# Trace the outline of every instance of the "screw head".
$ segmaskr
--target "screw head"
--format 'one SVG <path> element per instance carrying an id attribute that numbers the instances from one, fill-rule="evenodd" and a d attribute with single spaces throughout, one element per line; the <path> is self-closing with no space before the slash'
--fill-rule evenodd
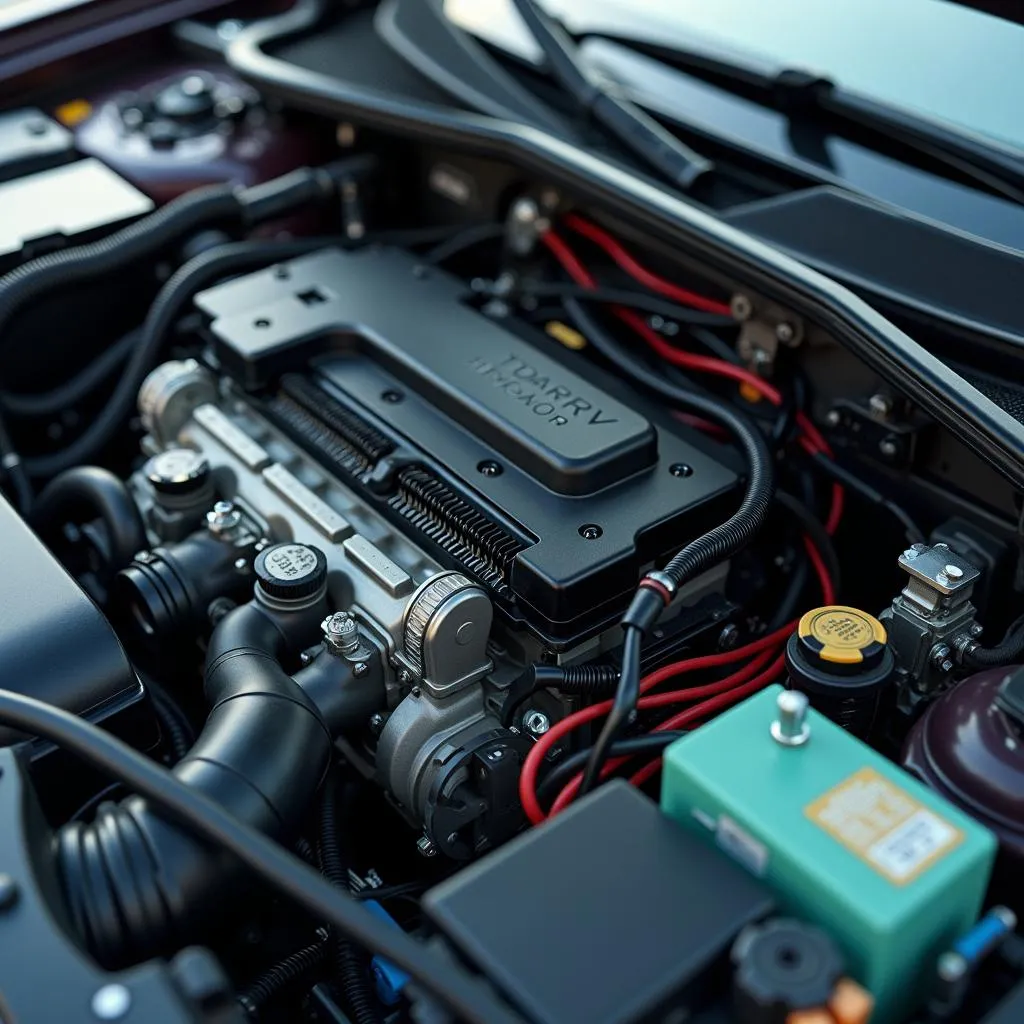
<path id="1" fill-rule="evenodd" d="M 875 393 L 869 400 L 869 409 L 872 414 L 881 418 L 887 417 L 892 412 L 892 401 L 887 395 L 880 393 Z"/>
<path id="2" fill-rule="evenodd" d="M 484 477 L 495 477 L 500 476 L 503 472 L 503 468 L 498 462 L 491 460 L 484 460 L 478 464 L 478 470 Z"/>
<path id="3" fill-rule="evenodd" d="M 530 734 L 537 737 L 544 735 L 550 730 L 550 721 L 547 715 L 541 711 L 536 709 L 529 709 L 523 717 L 523 725 Z"/>
<path id="4" fill-rule="evenodd" d="M 421 695 L 421 691 L 420 687 L 413 687 L 410 692 L 410 695 L 414 698 L 419 698 Z"/>
<path id="5" fill-rule="evenodd" d="M 961 579 L 964 574 L 964 570 L 958 566 L 951 564 L 944 565 L 943 571 L 947 578 L 955 581 Z"/>
<path id="6" fill-rule="evenodd" d="M 578 532 L 581 537 L 586 540 L 594 540 L 598 539 L 603 535 L 603 531 L 601 527 L 595 524 L 585 524 L 579 528 Z"/>
<path id="7" fill-rule="evenodd" d="M 130 990 L 122 984 L 113 983 L 103 986 L 94 993 L 91 1002 L 91 1008 L 94 1016 L 101 1020 L 108 1021 L 118 1020 L 125 1016 L 131 1007 L 132 998 Z"/>
<path id="8" fill-rule="evenodd" d="M 880 441 L 878 447 L 881 454 L 887 458 L 892 458 L 899 454 L 899 446 L 896 440 L 891 437 L 886 437 Z"/>
<path id="9" fill-rule="evenodd" d="M 382 400 L 390 404 L 397 404 L 402 402 L 404 397 L 402 393 L 396 390 L 387 390 L 382 393 Z"/>
<path id="10" fill-rule="evenodd" d="M 731 298 L 730 305 L 731 312 L 734 318 L 740 321 L 745 321 L 749 319 L 753 312 L 753 305 L 749 297 L 741 293 L 737 293 Z"/>
<path id="11" fill-rule="evenodd" d="M 796 331 L 793 325 L 785 320 L 776 325 L 775 334 L 778 341 L 784 344 L 788 344 L 794 341 L 796 335 Z"/>
<path id="12" fill-rule="evenodd" d="M 417 850 L 422 857 L 429 858 L 434 858 L 437 854 L 437 849 L 428 836 L 424 835 L 417 840 Z"/>
<path id="13" fill-rule="evenodd" d="M 379 736 L 386 724 L 387 720 L 386 716 L 380 712 L 376 712 L 370 717 L 369 726 L 371 731 L 375 736 Z"/>
<path id="14" fill-rule="evenodd" d="M 400 684 L 407 685 L 412 682 L 413 677 L 410 671 L 403 668 L 398 673 L 397 677 Z"/>
<path id="15" fill-rule="evenodd" d="M 4 873 L 0 873 L 0 913 L 10 909 L 17 903 L 19 896 L 19 887 L 13 878 L 8 874 Z"/>
<path id="16" fill-rule="evenodd" d="M 717 644 L 719 651 L 725 651 L 732 650 L 736 645 L 739 639 L 740 633 L 739 628 L 734 624 L 730 623 L 723 628 L 718 638 Z"/>
<path id="17" fill-rule="evenodd" d="M 692 467 L 685 463 L 678 462 L 669 465 L 669 473 L 673 476 L 679 478 L 686 478 L 692 475 L 693 471 Z"/>
<path id="18" fill-rule="evenodd" d="M 975 638 L 979 637 L 983 634 L 984 630 L 983 626 L 977 623 L 971 625 L 970 630 L 970 635 Z"/>
<path id="19" fill-rule="evenodd" d="M 366 676 L 370 672 L 369 665 L 363 662 L 358 662 L 353 667 L 353 673 L 356 678 L 361 678 Z"/>
<path id="20" fill-rule="evenodd" d="M 835 427 L 839 425 L 841 421 L 841 412 L 837 409 L 831 409 L 826 415 L 825 419 L 828 426 Z"/>

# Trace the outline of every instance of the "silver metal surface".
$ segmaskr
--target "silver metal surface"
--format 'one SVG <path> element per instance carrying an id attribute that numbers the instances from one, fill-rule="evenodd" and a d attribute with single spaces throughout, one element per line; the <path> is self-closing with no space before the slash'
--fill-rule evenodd
<path id="1" fill-rule="evenodd" d="M 239 509 L 230 501 L 218 501 L 206 517 L 207 526 L 210 532 L 219 537 L 230 538 L 238 529 L 242 523 L 242 515 Z"/>
<path id="2" fill-rule="evenodd" d="M 806 720 L 809 703 L 805 695 L 797 691 L 786 690 L 779 694 L 777 701 L 778 716 L 771 724 L 771 736 L 780 745 L 791 747 L 803 746 L 810 737 L 810 727 Z"/>
<path id="3" fill-rule="evenodd" d="M 348 612 L 338 612 L 326 619 L 322 625 L 328 649 L 335 653 L 343 655 L 355 652 L 360 647 L 360 640 L 358 625 L 353 617 Z"/>
<path id="4" fill-rule="evenodd" d="M 193 359 L 181 361 L 171 361 L 162 364 L 149 373 L 141 385 L 137 403 L 144 427 L 164 446 L 172 445 L 179 432 L 192 415 L 195 408 L 216 398 L 216 383 L 212 374 Z"/>
<path id="5" fill-rule="evenodd" d="M 332 542 L 337 542 L 352 535 L 353 528 L 351 523 L 308 488 L 282 465 L 275 464 L 263 470 L 263 476 L 272 489 L 287 501 L 289 505 L 315 527 L 324 537 Z"/>
<path id="6" fill-rule="evenodd" d="M 409 574 L 387 556 L 364 536 L 358 535 L 351 537 L 344 542 L 344 549 L 349 558 L 366 573 L 371 576 L 394 597 L 399 597 L 410 592 L 413 588 L 413 581 Z"/>
<path id="7" fill-rule="evenodd" d="M 550 730 L 550 721 L 547 715 L 541 711 L 536 709 L 528 709 L 523 718 L 523 724 L 526 730 L 532 735 L 536 737 L 542 736 Z"/>
<path id="8" fill-rule="evenodd" d="M 424 686 L 435 696 L 442 697 L 479 680 L 493 665 L 486 651 L 493 618 L 493 606 L 485 590 L 460 572 L 446 572 L 435 577 L 422 586 L 409 605 L 405 623 L 404 650 L 410 667 L 422 678 Z"/>
<path id="9" fill-rule="evenodd" d="M 257 471 L 268 465 L 271 460 L 270 455 L 214 405 L 207 404 L 195 409 L 194 415 L 195 421 L 224 445 L 245 464 L 248 469 Z"/>

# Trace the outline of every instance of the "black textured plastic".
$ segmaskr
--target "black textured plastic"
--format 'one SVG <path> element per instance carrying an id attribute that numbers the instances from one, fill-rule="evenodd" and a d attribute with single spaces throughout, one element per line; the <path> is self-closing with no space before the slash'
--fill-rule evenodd
<path id="1" fill-rule="evenodd" d="M 327 564 L 325 554 L 316 546 L 292 543 L 284 543 L 269 547 L 259 554 L 254 561 L 254 570 L 260 589 L 269 596 L 281 601 L 301 601 L 317 593 L 325 584 L 327 572 Z"/>

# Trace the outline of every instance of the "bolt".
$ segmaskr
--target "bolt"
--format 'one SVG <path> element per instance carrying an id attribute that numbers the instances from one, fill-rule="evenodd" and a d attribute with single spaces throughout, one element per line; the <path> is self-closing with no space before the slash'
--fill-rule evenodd
<path id="1" fill-rule="evenodd" d="M 903 554 L 904 559 L 908 561 L 912 561 L 919 557 L 920 552 L 916 548 L 912 547 L 905 550 Z"/>
<path id="2" fill-rule="evenodd" d="M 339 654 L 350 654 L 357 650 L 360 642 L 358 625 L 353 617 L 345 612 L 339 612 L 326 618 L 321 625 L 328 646 L 332 652 Z"/>
<path id="3" fill-rule="evenodd" d="M 370 717 L 369 724 L 370 729 L 374 736 L 379 736 L 382 732 L 386 724 L 387 720 L 386 716 L 380 712 L 376 712 Z"/>
<path id="4" fill-rule="evenodd" d="M 420 687 L 413 687 L 410 692 L 411 696 L 418 699 L 421 695 L 421 691 Z"/>
<path id="5" fill-rule="evenodd" d="M 249 564 L 247 558 L 241 557 L 234 561 L 234 567 L 236 571 L 243 574 L 247 572 L 249 568 Z"/>
<path id="6" fill-rule="evenodd" d="M 541 736 L 548 732 L 550 728 L 550 721 L 547 715 L 541 711 L 534 709 L 530 709 L 523 715 L 523 725 L 530 734 L 537 737 Z"/>
<path id="7" fill-rule="evenodd" d="M 718 638 L 717 644 L 719 651 L 725 651 L 732 650 L 736 645 L 738 641 L 740 632 L 738 627 L 734 624 L 728 624 L 722 630 Z"/>
<path id="8" fill-rule="evenodd" d="M 880 393 L 875 393 L 869 400 L 869 409 L 872 414 L 877 417 L 883 419 L 887 418 L 890 414 L 892 410 L 892 401 L 887 395 Z"/>
<path id="9" fill-rule="evenodd" d="M 241 513 L 231 501 L 217 501 L 211 512 L 207 513 L 206 519 L 209 531 L 218 536 L 227 536 L 238 527 L 241 521 Z"/>
<path id="10" fill-rule="evenodd" d="M 0 873 L 0 912 L 6 911 L 13 907 L 17 902 L 19 897 L 19 889 L 17 884 L 9 874 L 4 873 Z"/>
<path id="11" fill-rule="evenodd" d="M 969 632 L 971 636 L 975 638 L 979 637 L 984 633 L 984 628 L 981 624 L 975 623 L 970 626 Z"/>
<path id="12" fill-rule="evenodd" d="M 937 972 L 941 980 L 948 983 L 959 981 L 967 974 L 969 965 L 962 954 L 950 951 L 941 955 L 938 961 Z"/>
<path id="13" fill-rule="evenodd" d="M 108 1021 L 121 1019 L 128 1013 L 132 1000 L 131 992 L 125 985 L 113 983 L 102 987 L 95 992 L 91 1001 L 91 1008 L 93 1013 L 98 1019 Z"/>
<path id="14" fill-rule="evenodd" d="M 431 840 L 425 834 L 418 839 L 416 844 L 418 853 L 425 858 L 434 858 L 437 854 L 437 849 Z"/>
<path id="15" fill-rule="evenodd" d="M 792 324 L 786 321 L 782 321 L 777 324 L 775 330 L 775 334 L 778 341 L 783 344 L 790 344 L 796 339 L 796 330 Z"/>
<path id="16" fill-rule="evenodd" d="M 311 664 L 314 659 L 314 655 L 308 651 L 304 651 L 300 653 L 300 663 L 304 666 Z"/>
<path id="17" fill-rule="evenodd" d="M 579 528 L 578 533 L 583 539 L 590 540 L 595 540 L 601 537 L 603 533 L 602 528 L 595 524 L 585 524 Z"/>
<path id="18" fill-rule="evenodd" d="M 955 581 L 961 579 L 964 574 L 964 570 L 958 566 L 952 564 L 948 564 L 944 566 L 943 572 L 948 578 Z"/>
<path id="19" fill-rule="evenodd" d="M 934 667 L 938 668 L 941 672 L 949 672 L 954 665 L 950 659 L 951 651 L 949 646 L 945 644 L 938 644 L 931 650 L 931 661 Z"/>
<path id="20" fill-rule="evenodd" d="M 363 662 L 357 662 L 353 667 L 353 673 L 356 678 L 364 678 L 370 671 L 369 665 Z"/>
<path id="21" fill-rule="evenodd" d="M 386 390 L 381 396 L 384 401 L 390 404 L 397 404 L 402 402 L 404 397 L 401 392 L 394 390 Z"/>
<path id="22" fill-rule="evenodd" d="M 525 225 L 531 225 L 537 222 L 540 215 L 539 207 L 536 201 L 532 197 L 524 196 L 519 198 L 514 202 L 510 212 L 513 220 Z"/>
<path id="23" fill-rule="evenodd" d="M 447 842 L 449 845 L 453 845 L 458 842 L 459 837 L 457 832 L 451 832 L 447 838 Z"/>
<path id="24" fill-rule="evenodd" d="M 741 293 L 737 293 L 732 298 L 730 304 L 731 313 L 736 320 L 745 321 L 749 319 L 753 313 L 753 304 L 749 297 Z"/>
<path id="25" fill-rule="evenodd" d="M 827 425 L 831 427 L 835 427 L 839 425 L 841 421 L 841 412 L 837 409 L 830 409 L 825 418 Z"/>
<path id="26" fill-rule="evenodd" d="M 787 690 L 779 694 L 777 701 L 778 718 L 771 724 L 771 736 L 780 745 L 794 747 L 803 745 L 810 738 L 810 728 L 806 721 L 808 699 L 804 694 L 797 691 Z"/>
<path id="27" fill-rule="evenodd" d="M 336 133 L 336 140 L 339 147 L 344 149 L 351 148 L 354 144 L 356 140 L 356 130 L 353 124 L 346 122 L 342 122 L 337 126 Z"/>
<path id="28" fill-rule="evenodd" d="M 937 542 L 934 546 L 936 549 L 949 550 L 949 546 L 948 543 L 942 542 Z M 921 543 L 913 545 L 922 550 L 926 549 L 926 545 Z"/>
<path id="29" fill-rule="evenodd" d="M 939 665 L 940 670 L 944 673 L 948 673 L 952 671 L 954 664 L 951 660 L 947 659 Z"/>
<path id="30" fill-rule="evenodd" d="M 407 685 L 411 683 L 413 678 L 412 674 L 408 670 L 403 668 L 398 673 L 398 682 L 402 685 Z"/>
<path id="31" fill-rule="evenodd" d="M 488 756 L 489 759 L 495 761 L 502 760 L 504 756 L 503 749 L 498 748 L 491 751 Z"/>
<path id="32" fill-rule="evenodd" d="M 486 477 L 496 477 L 501 475 L 503 471 L 503 467 L 497 462 L 493 460 L 483 460 L 477 467 L 479 472 Z"/>
<path id="33" fill-rule="evenodd" d="M 887 436 L 880 441 L 878 447 L 881 454 L 887 458 L 893 458 L 897 456 L 899 452 L 899 445 L 895 438 L 891 436 Z"/>
<path id="34" fill-rule="evenodd" d="M 672 463 L 669 468 L 669 473 L 673 476 L 679 478 L 687 478 L 693 474 L 693 470 L 691 466 L 685 463 Z"/>

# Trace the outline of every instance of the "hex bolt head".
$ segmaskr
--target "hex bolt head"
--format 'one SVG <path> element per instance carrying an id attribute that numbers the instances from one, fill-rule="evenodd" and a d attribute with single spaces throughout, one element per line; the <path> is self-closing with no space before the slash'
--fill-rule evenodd
<path id="1" fill-rule="evenodd" d="M 551 723 L 547 715 L 541 711 L 536 709 L 530 709 L 523 715 L 523 724 L 525 729 L 532 735 L 536 737 L 540 737 L 549 731 Z"/>

